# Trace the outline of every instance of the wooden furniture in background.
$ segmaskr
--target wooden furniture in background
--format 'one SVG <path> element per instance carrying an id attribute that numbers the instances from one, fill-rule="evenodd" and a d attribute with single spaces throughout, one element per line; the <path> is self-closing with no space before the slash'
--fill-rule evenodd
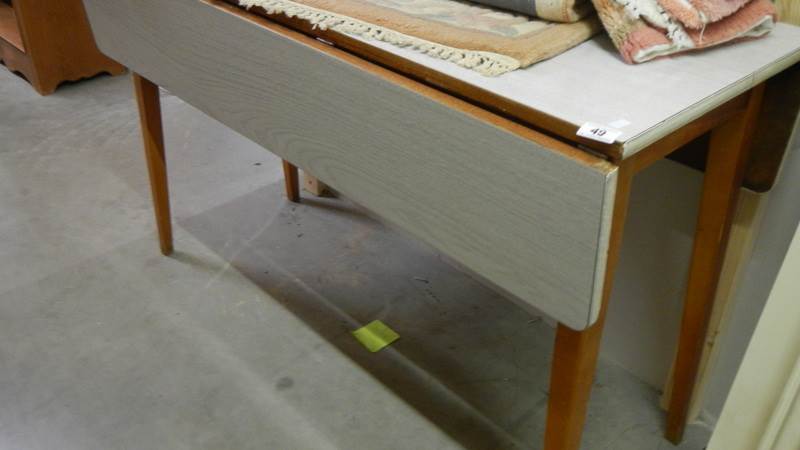
<path id="1" fill-rule="evenodd" d="M 106 72 L 116 76 L 126 71 L 123 66 L 102 54 L 96 46 L 81 0 L 0 0 L 0 59 L 11 71 L 21 73 L 40 94 L 45 95 L 54 92 L 58 85 L 65 81 L 74 81 Z"/>
<path id="2" fill-rule="evenodd" d="M 777 0 L 776 4 L 778 11 L 779 19 L 784 22 L 800 25 L 800 3 L 796 0 Z"/>

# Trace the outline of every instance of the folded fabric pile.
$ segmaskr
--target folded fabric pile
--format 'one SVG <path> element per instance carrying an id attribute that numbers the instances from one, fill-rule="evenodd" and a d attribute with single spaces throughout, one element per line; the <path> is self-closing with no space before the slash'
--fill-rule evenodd
<path id="1" fill-rule="evenodd" d="M 529 7 L 548 10 L 570 19 L 570 23 L 561 23 L 513 13 L 465 1 L 443 0 L 224 0 L 266 16 L 284 16 L 306 21 L 316 28 L 389 43 L 421 52 L 435 58 L 445 60 L 488 76 L 497 76 L 560 54 L 602 31 L 602 26 L 594 13 L 578 21 L 581 8 L 586 14 L 592 12 L 591 4 L 586 0 L 487 0 L 507 3 L 518 2 L 521 9 L 526 1 Z M 549 10 L 544 4 L 553 6 Z"/>
<path id="2" fill-rule="evenodd" d="M 770 0 L 408 0 L 223 0 L 268 16 L 282 15 L 307 21 L 316 28 L 388 42 L 397 46 L 411 48 L 433 57 L 449 61 L 488 76 L 495 76 L 534 64 L 562 53 L 588 39 L 603 29 L 593 11 L 596 7 L 601 21 L 626 62 L 639 63 L 658 57 L 711 46 L 737 39 L 762 36 L 773 29 L 776 11 Z"/>
<path id="3" fill-rule="evenodd" d="M 626 63 L 640 63 L 662 56 L 709 47 L 739 39 L 761 37 L 772 29 L 776 20 L 776 9 L 770 0 L 592 0 L 607 31 Z"/>
<path id="4" fill-rule="evenodd" d="M 471 1 L 495 8 L 521 13 L 525 15 L 556 22 L 575 22 L 593 13 L 594 9 L 589 0 L 472 0 Z"/>

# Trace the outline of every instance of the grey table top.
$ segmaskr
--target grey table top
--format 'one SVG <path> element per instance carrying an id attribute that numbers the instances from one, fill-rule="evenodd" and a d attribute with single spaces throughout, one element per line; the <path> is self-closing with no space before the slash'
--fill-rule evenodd
<path id="1" fill-rule="evenodd" d="M 606 35 L 601 35 L 550 60 L 493 78 L 411 50 L 372 40 L 355 38 L 391 53 L 579 127 L 588 122 L 616 126 L 623 132 L 615 141 L 622 146 L 624 157 L 628 157 L 711 110 L 800 61 L 800 27 L 779 23 L 771 34 L 761 39 L 732 44 L 637 65 L 628 65 L 622 61 Z"/>

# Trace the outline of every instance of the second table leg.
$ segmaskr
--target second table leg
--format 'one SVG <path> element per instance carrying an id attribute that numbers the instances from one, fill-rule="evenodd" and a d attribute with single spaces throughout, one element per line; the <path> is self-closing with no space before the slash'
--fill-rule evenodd
<path id="1" fill-rule="evenodd" d="M 741 184 L 748 158 L 753 133 L 760 108 L 763 89 L 763 85 L 753 88 L 746 110 L 716 128 L 712 132 L 690 268 L 672 387 L 672 392 L 667 419 L 666 438 L 676 444 L 683 438 L 691 398 L 695 385 L 711 312 Z"/>
<path id="2" fill-rule="evenodd" d="M 293 202 L 299 202 L 300 198 L 300 192 L 298 168 L 287 161 L 283 159 L 283 168 L 286 194 L 288 199 Z"/>

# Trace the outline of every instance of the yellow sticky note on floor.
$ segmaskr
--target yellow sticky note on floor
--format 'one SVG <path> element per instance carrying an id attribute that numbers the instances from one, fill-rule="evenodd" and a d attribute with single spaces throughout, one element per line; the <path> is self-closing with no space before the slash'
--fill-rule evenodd
<path id="1" fill-rule="evenodd" d="M 386 325 L 379 320 L 375 320 L 367 325 L 352 332 L 355 338 L 360 342 L 371 352 L 377 352 L 397 340 L 400 336 Z"/>

